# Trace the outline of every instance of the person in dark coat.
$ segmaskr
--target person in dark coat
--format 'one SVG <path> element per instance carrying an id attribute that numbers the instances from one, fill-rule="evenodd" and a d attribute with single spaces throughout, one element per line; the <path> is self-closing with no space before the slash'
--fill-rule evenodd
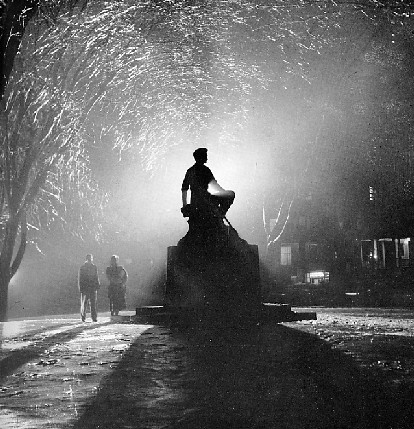
<path id="1" fill-rule="evenodd" d="M 95 264 L 93 264 L 93 255 L 87 254 L 85 263 L 80 267 L 78 275 L 78 286 L 81 296 L 81 303 L 80 312 L 82 321 L 85 321 L 88 301 L 90 303 L 91 317 L 95 323 L 97 320 L 97 292 L 100 287 L 100 283 L 97 268 Z"/>
<path id="2" fill-rule="evenodd" d="M 111 315 L 118 315 L 120 310 L 124 310 L 126 307 L 126 284 L 128 277 L 127 271 L 120 265 L 118 265 L 119 258 L 116 254 L 111 257 L 110 267 L 109 265 L 106 270 L 106 275 L 109 281 L 108 295 L 110 302 L 110 307 Z"/>

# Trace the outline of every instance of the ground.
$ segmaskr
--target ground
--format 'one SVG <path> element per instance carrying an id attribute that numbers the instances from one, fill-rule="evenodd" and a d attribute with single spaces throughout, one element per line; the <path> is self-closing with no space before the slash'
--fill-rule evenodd
<path id="1" fill-rule="evenodd" d="M 80 323 L 77 315 L 59 316 L 9 322 L 0 325 L 2 336 L 0 359 L 0 428 L 72 428 L 76 429 L 103 428 L 257 428 L 330 428 L 414 428 L 411 414 L 414 380 L 414 345 L 413 332 L 414 316 L 410 311 L 379 309 L 347 309 L 307 308 L 294 311 L 317 311 L 317 320 L 265 325 L 242 330 L 217 330 L 209 332 L 181 331 L 170 327 L 138 324 L 128 314 L 114 319 L 107 314 L 100 315 L 98 323 Z"/>

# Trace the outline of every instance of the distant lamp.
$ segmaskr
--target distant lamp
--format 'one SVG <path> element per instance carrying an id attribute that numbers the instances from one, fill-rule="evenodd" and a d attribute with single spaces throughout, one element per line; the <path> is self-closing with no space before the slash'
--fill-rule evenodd
<path id="1" fill-rule="evenodd" d="M 310 272 L 310 278 L 319 278 L 323 279 L 325 276 L 325 272 L 321 271 L 312 271 L 314 272 Z"/>

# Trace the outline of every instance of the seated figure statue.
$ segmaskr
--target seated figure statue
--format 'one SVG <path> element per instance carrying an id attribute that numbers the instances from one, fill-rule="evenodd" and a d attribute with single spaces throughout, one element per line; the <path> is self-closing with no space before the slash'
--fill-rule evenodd
<path id="1" fill-rule="evenodd" d="M 210 324 L 214 321 L 227 326 L 231 321 L 250 320 L 252 315 L 257 313 L 260 302 L 260 289 L 258 255 L 257 249 L 241 238 L 226 218 L 226 214 L 235 199 L 235 192 L 224 189 L 219 185 L 210 169 L 205 165 L 207 161 L 207 148 L 198 148 L 193 154 L 196 163 L 187 170 L 182 185 L 182 215 L 188 219 L 189 230 L 177 245 L 169 248 L 167 267 L 166 298 L 167 305 L 180 309 L 187 308 L 200 310 L 197 317 L 206 317 Z M 191 191 L 191 201 L 188 203 L 188 191 Z"/>
<path id="2" fill-rule="evenodd" d="M 189 217 L 189 228 L 190 232 L 206 230 L 217 227 L 223 224 L 223 219 L 234 200 L 236 194 L 232 191 L 223 189 L 217 182 L 212 172 L 205 164 L 207 161 L 207 148 L 197 148 L 193 154 L 196 163 L 187 170 L 182 185 L 182 200 L 183 206 L 181 210 L 184 217 Z M 190 205 L 188 202 L 188 190 L 192 191 Z"/>

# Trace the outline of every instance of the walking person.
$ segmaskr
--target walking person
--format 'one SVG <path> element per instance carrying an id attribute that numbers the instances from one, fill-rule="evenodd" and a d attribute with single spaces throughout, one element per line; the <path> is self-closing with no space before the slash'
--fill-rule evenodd
<path id="1" fill-rule="evenodd" d="M 117 316 L 120 310 L 124 310 L 126 307 L 126 284 L 128 277 L 127 271 L 120 265 L 118 265 L 119 258 L 117 255 L 113 255 L 110 262 L 110 266 L 107 267 L 106 271 L 106 275 L 109 281 L 108 295 L 110 302 L 110 307 L 111 315 Z"/>
<path id="2" fill-rule="evenodd" d="M 93 264 L 93 255 L 89 253 L 86 257 L 85 263 L 80 267 L 78 275 L 78 287 L 80 292 L 81 298 L 80 314 L 83 322 L 86 320 L 87 305 L 90 304 L 91 318 L 95 323 L 97 320 L 97 292 L 100 287 L 100 283 L 97 268 L 95 264 Z"/>

